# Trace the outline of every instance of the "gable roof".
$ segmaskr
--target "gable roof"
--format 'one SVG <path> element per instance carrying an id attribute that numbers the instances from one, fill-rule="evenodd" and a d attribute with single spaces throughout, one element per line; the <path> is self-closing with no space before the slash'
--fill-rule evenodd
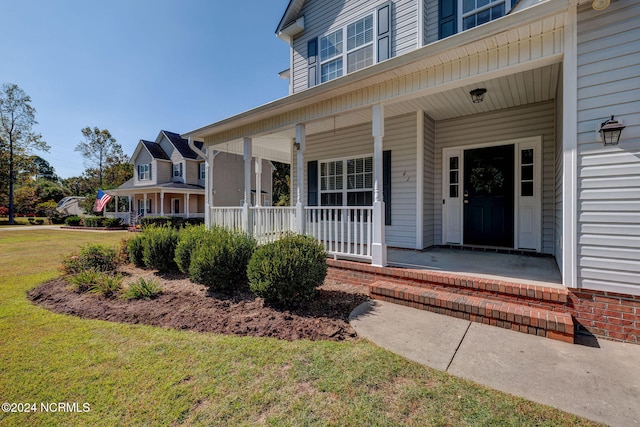
<path id="1" fill-rule="evenodd" d="M 171 160 L 166 153 L 159 144 L 152 142 L 144 140 L 140 140 L 140 144 L 144 145 L 153 158 L 163 160 Z"/>
<path id="2" fill-rule="evenodd" d="M 299 17 L 300 12 L 304 4 L 304 0 L 290 0 L 285 12 L 278 25 L 275 32 L 279 34 L 281 30 L 285 28 Z"/>
<path id="3" fill-rule="evenodd" d="M 188 146 L 188 140 L 183 138 L 178 134 L 173 132 L 162 130 L 161 133 L 165 135 L 183 157 L 187 159 L 202 159 Z M 203 143 L 195 140 L 195 144 L 197 148 L 202 149 Z M 159 148 L 159 144 L 154 144 L 158 145 Z"/>

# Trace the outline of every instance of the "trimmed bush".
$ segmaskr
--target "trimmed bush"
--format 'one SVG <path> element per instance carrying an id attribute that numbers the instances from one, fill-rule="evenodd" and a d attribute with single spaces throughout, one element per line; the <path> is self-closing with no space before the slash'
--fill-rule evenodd
<path id="1" fill-rule="evenodd" d="M 66 218 L 65 217 L 64 224 L 68 226 L 78 226 L 81 224 L 82 218 L 78 216 L 70 216 Z"/>
<path id="2" fill-rule="evenodd" d="M 165 226 L 169 226 L 175 228 L 179 228 L 182 222 L 182 217 L 157 216 L 145 216 L 140 219 L 140 224 L 143 229 L 147 228 L 151 226 L 158 226 L 156 227 Z"/>
<path id="3" fill-rule="evenodd" d="M 192 251 L 189 272 L 190 277 L 194 282 L 205 285 L 212 291 L 230 292 L 247 285 L 247 265 L 256 246 L 256 241 L 244 233 L 232 231 L 218 227 L 214 227 L 204 240 L 199 243 Z"/>
<path id="4" fill-rule="evenodd" d="M 191 226 L 195 226 L 204 225 L 205 221 L 204 222 L 204 218 L 185 218 L 182 222 L 182 226 L 184 227 Z"/>
<path id="5" fill-rule="evenodd" d="M 98 244 L 88 244 L 80 249 L 80 251 L 63 258 L 62 263 L 62 270 L 67 274 L 75 274 L 87 270 L 95 270 L 101 272 L 114 271 L 118 265 L 116 249 Z"/>
<path id="6" fill-rule="evenodd" d="M 174 229 L 168 226 L 149 226 L 143 232 L 143 258 L 144 264 L 147 268 L 156 269 L 162 271 L 177 271 L 177 266 L 174 260 L 176 247 L 178 239 L 178 232 Z"/>
<path id="7" fill-rule="evenodd" d="M 199 243 L 207 240 L 211 232 L 203 226 L 189 226 L 179 231 L 178 242 L 175 251 L 175 261 L 180 271 L 188 275 L 192 252 Z"/>
<path id="8" fill-rule="evenodd" d="M 153 280 L 147 280 L 143 278 L 139 278 L 136 282 L 132 283 L 129 287 L 121 296 L 124 299 L 151 299 L 156 297 L 162 293 L 161 286 L 157 281 Z"/>
<path id="9" fill-rule="evenodd" d="M 111 228 L 120 227 L 124 224 L 122 224 L 122 220 L 119 218 L 103 218 L 102 224 L 104 227 Z"/>
<path id="10" fill-rule="evenodd" d="M 95 216 L 89 217 L 89 216 L 84 218 L 84 226 L 87 227 L 95 228 L 102 227 L 104 218 L 102 217 Z"/>
<path id="11" fill-rule="evenodd" d="M 267 302 L 277 305 L 290 306 L 302 300 L 309 300 L 315 295 L 315 291 L 324 281 L 327 272 L 326 253 L 322 245 L 314 238 L 308 236 L 289 234 L 279 240 L 262 246 L 257 249 L 250 260 L 247 271 L 250 289 Z"/>
<path id="12" fill-rule="evenodd" d="M 42 219 L 36 219 L 35 221 L 36 225 L 40 225 L 44 224 L 44 220 Z"/>
<path id="13" fill-rule="evenodd" d="M 127 245 L 128 256 L 129 262 L 133 263 L 137 267 L 141 268 L 145 266 L 143 257 L 144 253 L 144 243 L 145 237 L 143 233 L 136 233 L 135 237 L 128 240 Z"/>

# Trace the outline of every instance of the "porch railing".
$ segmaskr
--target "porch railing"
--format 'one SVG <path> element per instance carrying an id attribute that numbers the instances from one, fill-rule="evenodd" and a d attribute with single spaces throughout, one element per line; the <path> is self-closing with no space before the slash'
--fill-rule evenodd
<path id="1" fill-rule="evenodd" d="M 304 218 L 298 219 L 296 207 L 211 207 L 210 212 L 210 224 L 222 226 L 231 229 L 248 231 L 261 244 L 274 241 L 281 237 L 286 231 L 303 232 L 316 238 L 322 243 L 329 254 L 334 256 L 372 260 L 373 207 L 305 207 L 302 214 Z"/>

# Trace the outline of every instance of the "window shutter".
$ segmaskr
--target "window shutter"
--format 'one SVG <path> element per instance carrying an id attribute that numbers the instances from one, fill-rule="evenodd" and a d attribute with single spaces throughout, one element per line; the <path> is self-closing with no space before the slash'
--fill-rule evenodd
<path id="1" fill-rule="evenodd" d="M 317 74 L 318 56 L 318 39 L 314 38 L 308 42 L 307 50 L 308 56 L 308 87 L 314 87 L 317 83 Z"/>
<path id="2" fill-rule="evenodd" d="M 318 206 L 318 161 L 311 161 L 307 163 L 308 180 L 307 178 L 308 191 L 308 195 L 307 200 L 308 206 Z"/>
<path id="3" fill-rule="evenodd" d="M 381 6 L 377 10 L 377 61 L 380 62 L 390 58 L 391 56 L 391 3 L 389 2 Z"/>
<path id="4" fill-rule="evenodd" d="M 439 0 L 439 39 L 445 38 L 457 33 L 457 1 L 451 0 Z"/>
<path id="5" fill-rule="evenodd" d="M 391 151 L 383 151 L 383 197 L 385 205 L 385 225 L 391 225 L 391 161 Z"/>
<path id="6" fill-rule="evenodd" d="M 149 174 L 149 178 L 147 178 L 151 180 L 152 178 L 152 163 L 149 163 L 149 169 L 148 167 Z"/>
<path id="7" fill-rule="evenodd" d="M 183 177 L 183 163 L 180 163 L 180 177 Z"/>
<path id="8" fill-rule="evenodd" d="M 138 180 L 140 180 L 141 174 L 141 165 L 137 165 L 137 174 Z"/>

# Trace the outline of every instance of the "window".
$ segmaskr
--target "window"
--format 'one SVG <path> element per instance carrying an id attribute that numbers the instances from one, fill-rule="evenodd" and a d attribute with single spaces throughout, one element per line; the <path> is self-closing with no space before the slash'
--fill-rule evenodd
<path id="1" fill-rule="evenodd" d="M 183 175 L 183 167 L 182 163 L 176 163 L 178 164 L 173 164 L 173 176 L 176 177 L 182 177 Z"/>
<path id="2" fill-rule="evenodd" d="M 140 164 L 142 165 L 138 165 L 138 179 L 141 180 L 150 180 L 151 178 L 150 174 L 151 166 L 150 164 Z"/>
<path id="3" fill-rule="evenodd" d="M 320 163 L 320 191 L 321 195 L 320 200 L 322 206 L 371 206 L 373 201 L 373 158 L 370 156 L 350 159 L 324 162 Z"/>
<path id="4" fill-rule="evenodd" d="M 534 149 L 530 148 L 521 150 L 521 196 L 526 197 L 530 197 L 534 196 Z"/>
<path id="5" fill-rule="evenodd" d="M 199 178 L 200 180 L 204 180 L 206 175 L 206 164 L 204 163 L 200 163 L 199 166 Z"/>
<path id="6" fill-rule="evenodd" d="M 461 30 L 464 31 L 504 16 L 510 7 L 510 0 L 459 0 L 461 7 Z"/>
<path id="7" fill-rule="evenodd" d="M 340 29 L 326 36 L 320 38 L 321 82 L 325 82 L 342 76 L 345 59 L 347 66 L 347 73 L 351 73 L 366 67 L 372 65 L 374 61 L 374 45 L 373 41 L 374 37 L 373 15 L 369 15 L 353 23 L 349 24 L 346 28 Z M 344 48 L 344 35 L 346 29 L 346 51 Z"/>
<path id="8" fill-rule="evenodd" d="M 459 172 L 460 174 L 459 166 L 459 157 L 455 156 L 449 158 L 449 198 L 455 198 L 459 197 Z"/>

